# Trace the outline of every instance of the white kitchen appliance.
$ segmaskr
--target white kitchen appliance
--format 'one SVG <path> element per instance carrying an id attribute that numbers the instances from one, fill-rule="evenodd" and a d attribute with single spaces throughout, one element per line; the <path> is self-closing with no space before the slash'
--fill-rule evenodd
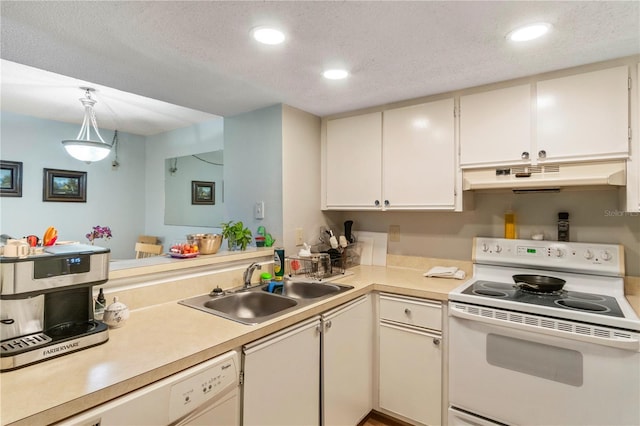
<path id="1" fill-rule="evenodd" d="M 468 169 L 463 171 L 463 190 L 481 190 L 510 189 L 516 192 L 526 192 L 549 191 L 556 192 L 563 188 L 582 187 L 593 187 L 602 188 L 626 186 L 626 160 L 612 160 L 610 161 L 521 165 L 510 167 L 494 167 L 475 169 Z"/>
<path id="2" fill-rule="evenodd" d="M 237 352 L 231 351 L 185 370 L 179 373 L 72 417 L 55 426 L 83 426 L 87 425 L 118 426 L 172 425 L 177 426 L 197 425 L 220 426 L 240 426 L 239 371 L 239 357 Z"/>
<path id="3" fill-rule="evenodd" d="M 620 245 L 483 238 L 475 238 L 473 245 L 474 276 L 449 294 L 449 425 L 636 425 L 640 422 L 640 320 L 624 296 L 624 248 Z M 544 288 L 535 289 L 515 282 L 513 275 L 531 275 L 565 281 L 561 289 L 554 291 Z"/>

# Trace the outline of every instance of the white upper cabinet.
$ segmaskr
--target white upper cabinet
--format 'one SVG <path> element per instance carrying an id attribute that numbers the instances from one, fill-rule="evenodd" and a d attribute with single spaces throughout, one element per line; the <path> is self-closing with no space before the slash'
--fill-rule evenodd
<path id="1" fill-rule="evenodd" d="M 623 209 L 630 212 L 640 212 L 640 118 L 640 63 L 638 63 L 634 74 L 635 78 L 632 87 L 632 104 L 631 113 L 632 141 L 632 145 L 630 158 L 627 162 L 627 179 L 626 196 L 624 202 Z"/>
<path id="2" fill-rule="evenodd" d="M 450 99 L 327 121 L 323 171 L 325 197 L 324 208 L 332 210 L 455 210 L 455 183 L 456 169 L 454 99 Z"/>
<path id="3" fill-rule="evenodd" d="M 487 167 L 504 165 L 537 164 L 548 162 L 569 162 L 593 160 L 624 159 L 629 156 L 629 112 L 628 65 L 613 68 L 541 81 L 535 83 L 494 90 L 460 97 L 460 168 Z"/>
<path id="4" fill-rule="evenodd" d="M 630 186 L 633 191 L 635 188 L 635 196 L 631 197 L 629 205 L 632 206 L 632 210 L 637 212 L 640 211 L 640 143 L 639 139 L 640 133 L 640 62 L 637 66 L 637 78 L 635 82 L 635 110 L 634 114 L 635 132 L 634 141 L 633 158 L 628 162 L 629 168 L 634 170 L 630 174 Z"/>
<path id="5" fill-rule="evenodd" d="M 322 142 L 322 209 L 331 210 L 462 210 L 462 187 L 458 178 L 465 169 L 536 165 L 607 160 L 628 160 L 634 168 L 636 159 L 630 157 L 630 113 L 629 64 L 605 69 L 544 80 L 532 76 L 523 84 L 459 96 L 459 117 L 454 116 L 455 97 L 402 107 L 377 111 L 349 117 L 326 120 Z M 626 203 L 635 209 L 637 196 L 634 191 Z M 630 174 L 633 179 L 636 174 L 635 169 Z"/>
<path id="6" fill-rule="evenodd" d="M 455 201 L 455 135 L 454 100 L 451 98 L 418 105 L 388 110 L 383 112 L 383 207 L 388 210 L 399 209 L 448 209 L 453 210 Z"/>
<path id="7" fill-rule="evenodd" d="M 489 165 L 512 164 L 524 161 L 528 163 L 531 144 L 531 112 L 532 108 L 531 85 L 522 85 L 464 96 L 460 96 L 460 167 L 476 167 Z"/>
<path id="8" fill-rule="evenodd" d="M 381 196 L 382 154 L 382 113 L 377 112 L 327 121 L 325 151 L 323 170 L 325 185 L 326 207 L 330 209 L 377 209 L 380 204 Z"/>
<path id="9" fill-rule="evenodd" d="M 619 158 L 626 158 L 629 153 L 628 133 L 629 125 L 629 92 L 628 85 L 629 73 L 627 65 L 608 69 L 537 82 L 536 86 L 537 94 L 537 150 L 535 154 L 538 161 L 591 160 Z"/>

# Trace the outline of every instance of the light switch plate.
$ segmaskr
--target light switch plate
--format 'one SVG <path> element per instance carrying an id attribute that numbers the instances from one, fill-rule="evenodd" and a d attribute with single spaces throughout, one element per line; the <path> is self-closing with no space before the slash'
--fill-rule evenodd
<path id="1" fill-rule="evenodd" d="M 264 201 L 259 201 L 255 203 L 254 210 L 254 218 L 257 219 L 264 219 Z"/>
<path id="2" fill-rule="evenodd" d="M 302 246 L 304 243 L 304 232 L 303 228 L 296 228 L 295 233 L 295 245 L 298 246 Z"/>

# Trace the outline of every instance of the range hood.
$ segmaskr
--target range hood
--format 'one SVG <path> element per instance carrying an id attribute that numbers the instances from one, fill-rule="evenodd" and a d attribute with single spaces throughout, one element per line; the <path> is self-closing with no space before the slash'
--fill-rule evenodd
<path id="1" fill-rule="evenodd" d="M 554 164 L 509 166 L 467 170 L 463 170 L 463 190 L 479 190 L 510 189 L 516 192 L 549 192 L 571 187 L 617 187 L 626 185 L 626 161 L 622 160 L 612 161 Z"/>

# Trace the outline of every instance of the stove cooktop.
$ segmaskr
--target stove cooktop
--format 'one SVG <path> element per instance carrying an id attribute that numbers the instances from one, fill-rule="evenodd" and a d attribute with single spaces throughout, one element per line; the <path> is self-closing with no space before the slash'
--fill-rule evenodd
<path id="1" fill-rule="evenodd" d="M 620 329 L 640 331 L 640 318 L 624 296 L 624 249 L 621 245 L 552 241 L 510 240 L 497 238 L 475 237 L 473 247 L 473 277 L 449 293 L 449 301 L 465 303 L 537 316 L 542 316 Z M 517 274 L 533 274 L 559 278 L 566 282 L 561 292 L 554 294 L 531 293 L 516 288 L 513 276 Z"/>
<path id="2" fill-rule="evenodd" d="M 490 299 L 498 299 L 506 301 L 563 309 L 601 315 L 624 318 L 624 315 L 615 297 L 605 295 L 563 290 L 549 293 L 538 292 L 521 289 L 513 284 L 484 280 L 478 280 L 461 292 L 465 294 Z"/>

